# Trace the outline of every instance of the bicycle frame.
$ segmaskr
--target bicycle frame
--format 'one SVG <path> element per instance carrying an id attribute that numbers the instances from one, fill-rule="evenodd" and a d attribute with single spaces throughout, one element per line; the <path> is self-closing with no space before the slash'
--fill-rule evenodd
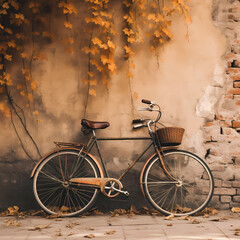
<path id="1" fill-rule="evenodd" d="M 128 167 L 120 176 L 118 179 L 120 182 L 125 175 L 143 156 L 150 148 L 150 147 L 154 145 L 154 141 L 152 137 L 134 137 L 116 138 L 97 138 L 95 132 L 96 131 L 93 131 L 93 135 L 89 141 L 89 142 L 86 147 L 87 147 L 87 151 L 86 154 L 90 152 L 92 149 L 94 145 L 95 145 L 100 159 L 104 174 L 105 177 L 109 178 L 109 174 L 107 169 L 106 169 L 104 161 L 101 154 L 100 149 L 98 142 L 99 141 L 115 141 L 138 140 L 151 140 L 151 142 L 141 154 L 134 160 L 132 162 Z"/>

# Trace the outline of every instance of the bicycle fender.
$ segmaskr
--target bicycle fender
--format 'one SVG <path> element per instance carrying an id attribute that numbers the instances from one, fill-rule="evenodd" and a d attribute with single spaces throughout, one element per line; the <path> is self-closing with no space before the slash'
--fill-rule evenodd
<path id="1" fill-rule="evenodd" d="M 143 179 L 143 173 L 147 165 L 151 159 L 157 155 L 157 153 L 155 153 L 147 159 L 142 169 L 140 176 L 140 185 L 141 191 L 144 197 L 145 197 L 145 194 L 143 188 L 143 184 L 142 179 L 143 181 L 142 177 Z"/>
<path id="2" fill-rule="evenodd" d="M 55 153 L 58 152 L 65 150 L 70 150 L 79 151 L 79 149 L 75 148 L 58 148 L 60 149 L 56 149 L 51 152 L 47 154 L 39 160 L 33 169 L 31 173 L 30 178 L 34 178 L 33 177 L 35 174 L 37 170 L 40 165 L 46 158 Z M 89 157 L 93 160 L 99 169 L 101 177 L 104 177 L 104 174 L 101 166 L 97 160 L 90 154 L 89 153 L 85 155 L 89 156 Z M 87 152 L 83 151 L 81 152 L 85 153 Z"/>

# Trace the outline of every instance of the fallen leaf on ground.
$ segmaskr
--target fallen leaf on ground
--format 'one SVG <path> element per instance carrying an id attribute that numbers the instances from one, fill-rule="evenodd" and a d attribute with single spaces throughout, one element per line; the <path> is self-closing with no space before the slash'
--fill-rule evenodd
<path id="1" fill-rule="evenodd" d="M 178 217 L 179 220 L 189 220 L 189 216 L 187 215 L 185 216 Z"/>
<path id="2" fill-rule="evenodd" d="M 172 223 L 168 223 L 170 224 L 167 224 L 167 226 L 173 226 Z"/>
<path id="3" fill-rule="evenodd" d="M 38 225 L 33 228 L 31 229 L 27 229 L 30 231 L 34 231 L 43 229 L 50 228 L 49 225 Z"/>
<path id="4" fill-rule="evenodd" d="M 240 207 L 234 207 L 230 210 L 235 213 L 240 213 Z"/>
<path id="5" fill-rule="evenodd" d="M 106 230 L 105 235 L 112 235 L 116 233 L 116 231 L 114 230 L 109 230 L 111 231 L 107 231 Z"/>
<path id="6" fill-rule="evenodd" d="M 95 235 L 93 234 L 87 234 L 89 235 L 85 235 L 84 238 L 87 238 L 91 239 L 95 237 Z"/>
<path id="7" fill-rule="evenodd" d="M 6 224 L 5 222 L 4 226 L 13 226 L 17 227 L 21 225 L 21 223 L 16 221 L 17 220 L 10 219 L 12 220 L 5 220 Z"/>
<path id="8" fill-rule="evenodd" d="M 215 221 L 216 222 L 220 221 L 220 218 L 216 218 L 214 219 L 210 219 L 210 221 Z"/>
<path id="9" fill-rule="evenodd" d="M 172 220 L 174 217 L 173 213 L 172 215 L 170 215 L 164 218 L 164 220 Z"/>
<path id="10" fill-rule="evenodd" d="M 197 224 L 201 223 L 201 222 L 195 219 L 191 220 L 190 220 L 192 224 Z"/>

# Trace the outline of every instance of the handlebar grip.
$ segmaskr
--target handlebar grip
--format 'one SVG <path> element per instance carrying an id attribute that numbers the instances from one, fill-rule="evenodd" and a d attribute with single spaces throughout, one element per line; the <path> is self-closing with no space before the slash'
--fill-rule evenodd
<path id="1" fill-rule="evenodd" d="M 132 119 L 132 124 L 141 123 L 145 122 L 144 121 L 144 119 L 134 119 L 133 121 Z"/>
<path id="2" fill-rule="evenodd" d="M 140 124 L 138 125 L 133 126 L 133 129 L 137 129 L 145 126 L 142 124 Z"/>
<path id="3" fill-rule="evenodd" d="M 149 100 L 143 99 L 142 99 L 142 103 L 149 104 L 153 103 Z"/>

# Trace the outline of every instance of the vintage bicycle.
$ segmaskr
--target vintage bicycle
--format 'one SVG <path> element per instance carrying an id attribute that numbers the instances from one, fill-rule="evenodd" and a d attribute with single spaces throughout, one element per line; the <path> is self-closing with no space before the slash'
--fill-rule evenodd
<path id="1" fill-rule="evenodd" d="M 121 194 L 129 196 L 129 192 L 123 189 L 123 185 L 121 181 L 127 172 L 145 155 L 153 148 L 154 154 L 147 157 L 140 175 L 140 184 L 143 194 L 152 206 L 154 208 L 165 215 L 172 214 L 176 216 L 191 215 L 205 208 L 211 199 L 214 188 L 214 182 L 212 174 L 206 163 L 198 156 L 190 152 L 177 149 L 177 146 L 181 144 L 184 129 L 172 127 L 160 127 L 161 110 L 159 106 L 156 102 L 142 99 L 142 102 L 148 106 L 139 110 L 143 111 L 156 112 L 156 119 L 137 119 L 133 120 L 133 129 L 137 129 L 146 127 L 148 130 L 149 137 L 123 138 L 98 138 L 96 135 L 96 130 L 105 129 L 111 125 L 107 122 L 99 122 L 82 119 L 81 123 L 83 133 L 93 134 L 87 144 L 66 142 L 55 142 L 57 148 L 42 158 L 36 165 L 32 172 L 34 194 L 38 203 L 44 210 L 50 214 L 57 214 L 63 216 L 72 216 L 85 213 L 93 206 L 100 192 L 109 198 L 113 198 Z M 105 166 L 100 150 L 98 142 L 107 140 L 135 140 L 146 140 L 150 141 L 149 145 L 143 151 L 127 168 L 118 178 L 111 178 Z M 99 161 L 90 153 L 94 146 L 96 147 L 100 161 Z"/>

